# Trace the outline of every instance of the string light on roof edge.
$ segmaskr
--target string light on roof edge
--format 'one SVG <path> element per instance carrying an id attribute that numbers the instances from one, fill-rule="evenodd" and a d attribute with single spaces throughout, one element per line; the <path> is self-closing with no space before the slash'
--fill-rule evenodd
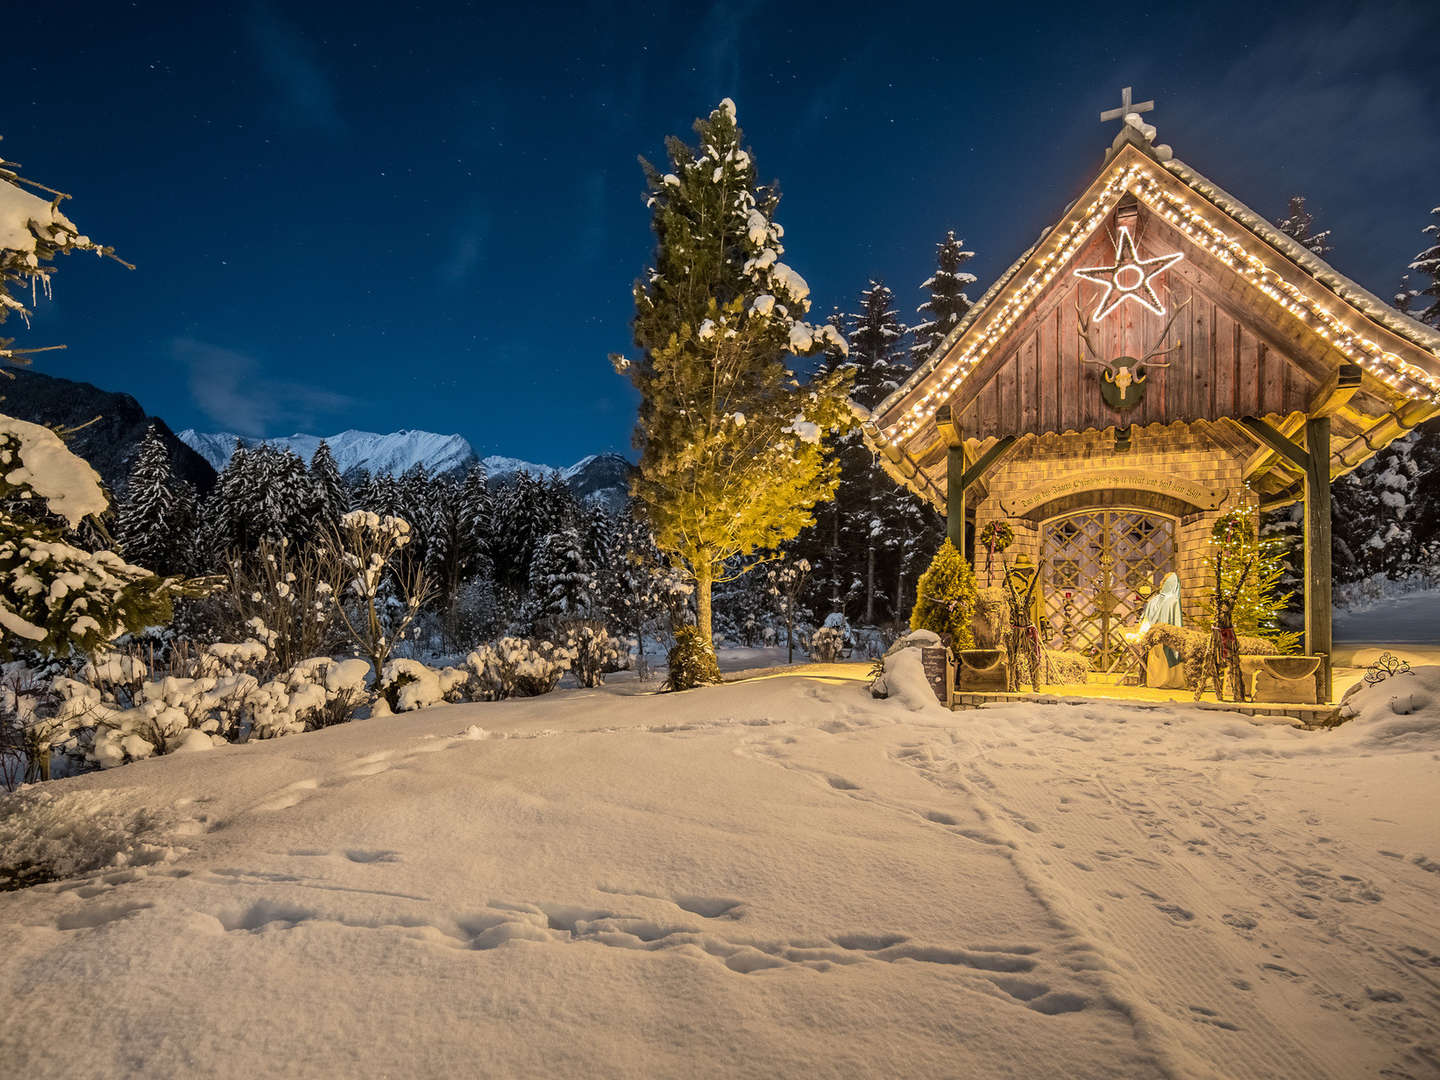
<path id="1" fill-rule="evenodd" d="M 1078 250 L 1126 191 L 1132 189 L 1137 198 L 1207 252 L 1244 277 L 1319 335 L 1387 385 L 1403 391 L 1413 390 L 1433 400 L 1440 400 L 1440 378 L 1398 356 L 1344 325 L 1340 318 L 1277 274 L 1238 240 L 1221 231 L 1183 199 L 1175 199 L 1162 189 L 1149 168 L 1133 164 L 1108 182 L 1051 253 L 1039 257 L 1037 269 L 1002 305 L 986 331 L 940 375 L 940 383 L 923 394 L 884 435 L 887 442 L 907 440 L 936 410 L 929 404 L 937 398 L 947 398 L 955 387 L 1008 331 L 1035 297 Z"/>

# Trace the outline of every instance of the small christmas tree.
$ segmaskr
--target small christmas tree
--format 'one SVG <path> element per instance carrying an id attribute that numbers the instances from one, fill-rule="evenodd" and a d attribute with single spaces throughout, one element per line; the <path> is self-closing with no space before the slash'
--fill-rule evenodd
<path id="1" fill-rule="evenodd" d="M 1281 654 L 1296 651 L 1300 634 L 1283 629 L 1280 619 L 1288 607 L 1292 594 L 1284 589 L 1286 544 L 1277 538 L 1260 538 L 1257 526 L 1257 512 L 1253 504 L 1243 503 L 1216 521 L 1212 534 L 1213 558 L 1218 558 L 1221 589 L 1227 596 L 1238 591 L 1231 618 L 1234 629 L 1238 635 L 1268 639 Z M 1213 590 L 1207 593 L 1203 625 L 1212 627 L 1215 614 L 1215 598 Z"/>
<path id="2" fill-rule="evenodd" d="M 970 647 L 974 643 L 971 622 L 977 599 L 977 591 L 972 568 L 961 556 L 951 541 L 947 538 L 928 568 L 919 578 L 916 602 L 910 618 L 911 629 L 929 629 L 937 634 L 955 651 Z"/>

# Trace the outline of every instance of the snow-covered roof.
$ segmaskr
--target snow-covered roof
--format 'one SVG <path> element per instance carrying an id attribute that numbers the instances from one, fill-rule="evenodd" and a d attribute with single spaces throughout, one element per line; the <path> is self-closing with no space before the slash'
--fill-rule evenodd
<path id="1" fill-rule="evenodd" d="M 1359 316 L 1422 351 L 1421 366 L 1405 364 L 1405 376 L 1396 389 L 1410 399 L 1440 402 L 1440 333 L 1395 309 L 1338 271 L 1191 167 L 1173 157 L 1169 147 L 1151 145 L 1152 128 L 1141 129 L 1128 123 L 1117 137 L 1092 188 L 1105 179 L 1125 146 L 1132 146 L 1250 234 L 1279 253 Z M 905 434 L 882 431 L 894 408 L 930 379 L 938 366 L 949 357 L 958 342 L 987 315 L 1058 226 L 1044 229 L 1034 243 L 1016 259 L 903 383 L 868 415 L 857 414 L 872 442 L 904 442 Z M 1070 221 L 1077 204 L 1069 204 L 1057 224 L 1076 228 L 1080 223 Z M 1381 352 L 1382 359 L 1399 361 L 1391 352 Z"/>

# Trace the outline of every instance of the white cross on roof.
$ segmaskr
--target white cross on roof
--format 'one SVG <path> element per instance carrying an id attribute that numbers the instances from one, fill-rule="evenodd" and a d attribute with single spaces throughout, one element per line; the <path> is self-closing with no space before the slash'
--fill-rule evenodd
<path id="1" fill-rule="evenodd" d="M 1107 110 L 1100 113 L 1100 119 L 1102 123 L 1117 120 L 1125 123 L 1128 116 L 1140 114 L 1154 109 L 1154 100 L 1132 104 L 1132 87 L 1127 86 L 1122 89 L 1122 104 L 1120 108 Z"/>

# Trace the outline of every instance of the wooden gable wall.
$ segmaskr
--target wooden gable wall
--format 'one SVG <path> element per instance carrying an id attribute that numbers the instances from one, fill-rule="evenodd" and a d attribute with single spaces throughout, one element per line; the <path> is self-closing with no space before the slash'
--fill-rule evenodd
<path id="1" fill-rule="evenodd" d="M 964 383 L 952 406 L 966 437 L 980 439 L 1007 434 L 1037 434 L 1245 416 L 1282 416 L 1305 411 L 1316 386 L 1327 374 L 1294 357 L 1263 324 L 1268 315 L 1236 310 L 1246 297 L 1224 270 L 1142 206 L 1135 227 L 1141 258 L 1180 250 L 1186 256 L 1154 280 L 1167 312 L 1162 317 L 1129 300 L 1092 326 L 1091 338 L 1102 358 L 1138 357 L 1157 346 L 1171 310 L 1190 302 L 1171 327 L 1164 346 L 1179 341 L 1181 347 L 1155 360 L 1171 364 L 1168 368 L 1150 367 L 1144 399 L 1132 409 L 1117 412 L 1104 403 L 1098 386 L 1102 369 L 1081 360 L 1088 355 L 1079 333 L 1080 312 L 1093 313 L 1104 288 L 1074 276 L 1073 268 L 1112 264 L 1115 245 L 1109 230 L 1101 229 Z"/>

